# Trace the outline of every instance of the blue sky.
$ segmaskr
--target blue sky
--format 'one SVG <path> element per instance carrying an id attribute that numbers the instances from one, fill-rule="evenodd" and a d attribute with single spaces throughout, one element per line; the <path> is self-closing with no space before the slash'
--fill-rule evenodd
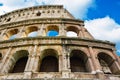
<path id="1" fill-rule="evenodd" d="M 119 54 L 120 56 L 120 0 L 0 0 L 0 15 L 1 15 L 5 13 L 9 12 L 16 9 L 27 7 L 40 5 L 55 4 L 59 4 L 64 5 L 64 9 L 65 8 L 71 12 L 76 19 L 81 19 L 85 21 L 85 26 L 88 30 L 94 37 L 95 39 L 106 40 L 116 43 L 117 54 Z"/>

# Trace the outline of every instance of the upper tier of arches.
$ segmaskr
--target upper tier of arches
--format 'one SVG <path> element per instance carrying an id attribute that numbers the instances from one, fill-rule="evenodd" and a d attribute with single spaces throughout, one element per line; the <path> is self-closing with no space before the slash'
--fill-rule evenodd
<path id="1" fill-rule="evenodd" d="M 56 37 L 62 36 L 67 37 L 77 37 L 82 38 L 93 39 L 93 38 L 87 30 L 83 27 L 75 25 L 68 25 L 64 26 L 59 24 L 51 24 L 47 25 L 42 24 L 38 25 L 31 25 L 18 27 L 10 28 L 3 30 L 0 31 L 2 39 L 3 40 L 11 40 L 19 38 L 30 37 L 37 37 L 41 36 Z"/>

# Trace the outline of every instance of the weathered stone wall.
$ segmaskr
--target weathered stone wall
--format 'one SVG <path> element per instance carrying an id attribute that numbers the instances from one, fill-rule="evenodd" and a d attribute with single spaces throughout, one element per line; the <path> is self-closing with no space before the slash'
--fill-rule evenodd
<path id="1" fill-rule="evenodd" d="M 111 80 L 119 80 L 120 68 L 120 58 L 116 55 L 115 48 L 115 44 L 108 41 L 95 40 L 92 36 L 84 27 L 84 22 L 80 20 L 76 20 L 67 10 L 63 8 L 63 6 L 52 5 L 50 6 L 40 6 L 27 8 L 14 11 L 1 16 L 0 17 L 0 79 L 36 79 L 47 80 L 45 79 L 54 80 L 79 80 L 83 79 L 92 80 L 106 80 L 104 79 Z M 45 57 L 50 55 L 56 57 L 58 61 L 58 71 L 56 72 L 40 72 L 40 68 L 42 63 L 42 61 Z M 82 61 L 86 69 L 86 72 L 74 72 L 72 71 L 71 62 L 71 58 L 75 56 L 74 55 L 80 58 Z M 16 63 L 20 58 L 24 57 L 26 56 L 28 57 L 26 65 L 24 71 L 19 73 L 11 73 Z M 101 58 L 106 61 L 112 73 L 110 74 L 105 74 L 103 70 L 99 60 Z M 49 37 L 46 33 L 51 30 L 54 30 L 58 32 L 58 35 L 53 37 Z M 66 33 L 70 31 L 74 32 L 78 35 L 74 37 L 68 37 Z M 33 32 L 37 32 L 37 35 L 32 37 L 28 35 Z M 14 35 L 14 38 L 10 38 L 13 37 Z"/>

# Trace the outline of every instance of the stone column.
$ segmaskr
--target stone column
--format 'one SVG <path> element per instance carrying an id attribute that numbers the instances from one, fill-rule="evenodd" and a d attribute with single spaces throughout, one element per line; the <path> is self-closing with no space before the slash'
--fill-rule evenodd
<path id="1" fill-rule="evenodd" d="M 94 52 L 93 51 L 92 47 L 90 46 L 89 45 L 89 49 L 92 60 L 94 67 L 96 71 L 97 72 L 101 72 L 101 68 L 98 60 L 97 57 L 96 57 Z"/>
<path id="2" fill-rule="evenodd" d="M 32 73 L 38 71 L 39 67 L 38 69 L 39 65 L 39 60 L 40 62 L 39 57 L 39 55 L 37 55 L 37 50 L 38 46 L 36 44 L 32 50 L 32 47 L 29 48 L 29 54 L 30 54 L 27 62 L 24 75 L 24 79 L 28 79 L 29 77 L 29 80 L 32 76 Z"/>
<path id="3" fill-rule="evenodd" d="M 80 28 L 79 32 L 78 37 L 83 38 L 82 30 Z"/>
<path id="4" fill-rule="evenodd" d="M 99 62 L 96 56 L 95 55 L 95 54 L 91 46 L 89 46 L 89 49 L 92 60 L 94 68 L 95 68 L 96 76 L 102 80 L 106 79 L 105 78 L 103 72 L 101 71 L 101 67 Z"/>
<path id="5" fill-rule="evenodd" d="M 4 37 L 4 35 L 7 30 L 8 29 L 6 29 L 2 31 L 0 35 L 0 41 L 4 40 L 3 35 Z"/>
<path id="6" fill-rule="evenodd" d="M 91 71 L 92 74 L 95 74 L 96 73 L 95 70 L 92 60 L 92 58 L 90 57 L 88 57 L 88 61 Z"/>
<path id="7" fill-rule="evenodd" d="M 4 58 L 3 58 L 0 70 L 1 73 L 7 73 L 9 71 L 5 71 L 7 66 L 6 65 L 10 63 L 8 63 L 10 59 L 10 56 L 12 48 L 10 47 L 7 52 Z"/>
<path id="8" fill-rule="evenodd" d="M 31 71 L 32 67 L 32 62 L 31 64 L 32 60 L 32 47 L 29 47 L 28 51 L 29 53 L 27 63 L 24 71 L 24 75 L 23 79 L 31 79 L 32 75 L 32 69 Z"/>
<path id="9" fill-rule="evenodd" d="M 65 25 L 62 23 L 59 28 L 59 36 L 66 36 L 66 34 Z"/>
<path id="10" fill-rule="evenodd" d="M 38 34 L 36 35 L 40 36 L 43 36 L 44 26 L 44 24 L 41 24 L 39 27 Z"/>
<path id="11" fill-rule="evenodd" d="M 40 55 L 36 55 L 34 58 L 34 63 L 32 68 L 32 72 L 38 72 L 40 68 L 40 61 L 41 63 Z"/>
<path id="12" fill-rule="evenodd" d="M 24 30 L 24 25 L 19 31 L 17 34 L 17 38 L 22 38 L 22 34 Z"/>
<path id="13" fill-rule="evenodd" d="M 40 59 L 40 55 L 37 54 L 37 50 L 38 46 L 36 44 L 34 47 L 33 54 L 32 60 L 33 58 L 32 64 L 33 62 L 32 67 L 32 72 L 35 72 L 39 70 L 39 65 Z"/>
<path id="14" fill-rule="evenodd" d="M 114 51 L 112 52 L 114 56 L 119 64 L 120 67 L 120 59 L 116 54 L 116 49 L 111 49 Z"/>
<path id="15" fill-rule="evenodd" d="M 70 71 L 71 71 L 70 66 L 70 54 L 68 53 L 66 57 L 67 57 L 67 67 L 69 70 Z"/>
<path id="16" fill-rule="evenodd" d="M 82 24 L 81 27 L 81 32 L 82 38 L 85 38 L 85 33 L 84 24 Z"/>
<path id="17" fill-rule="evenodd" d="M 63 60 L 62 55 L 59 55 L 59 72 L 62 72 Z"/>
<path id="18" fill-rule="evenodd" d="M 24 72 L 23 80 L 24 79 L 31 79 L 32 75 L 31 67 L 30 63 L 31 65 L 31 57 L 33 56 L 29 55 L 26 66 Z"/>
<path id="19" fill-rule="evenodd" d="M 63 63 L 61 64 L 64 64 L 62 68 L 62 77 L 65 78 L 69 78 L 70 70 L 69 68 L 70 62 L 68 62 L 69 60 L 68 61 L 69 57 L 69 56 L 66 50 L 64 44 L 63 46 L 63 50 L 62 59 Z"/>

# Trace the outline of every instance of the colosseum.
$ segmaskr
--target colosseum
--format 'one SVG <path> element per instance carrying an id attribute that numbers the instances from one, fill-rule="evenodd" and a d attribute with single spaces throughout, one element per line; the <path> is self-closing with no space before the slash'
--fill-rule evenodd
<path id="1" fill-rule="evenodd" d="M 17 79 L 40 80 L 120 80 L 120 59 L 116 54 L 115 44 L 108 41 L 97 40 L 93 38 L 93 37 L 87 30 L 84 26 L 84 21 L 76 19 L 61 5 L 44 5 L 42 6 L 37 6 L 25 8 L 12 11 L 0 16 L 0 80 L 14 79 L 19 80 Z M 50 33 L 54 34 L 55 35 L 50 35 Z M 74 36 L 72 35 L 74 32 Z M 72 34 L 69 33 L 72 32 Z"/>

